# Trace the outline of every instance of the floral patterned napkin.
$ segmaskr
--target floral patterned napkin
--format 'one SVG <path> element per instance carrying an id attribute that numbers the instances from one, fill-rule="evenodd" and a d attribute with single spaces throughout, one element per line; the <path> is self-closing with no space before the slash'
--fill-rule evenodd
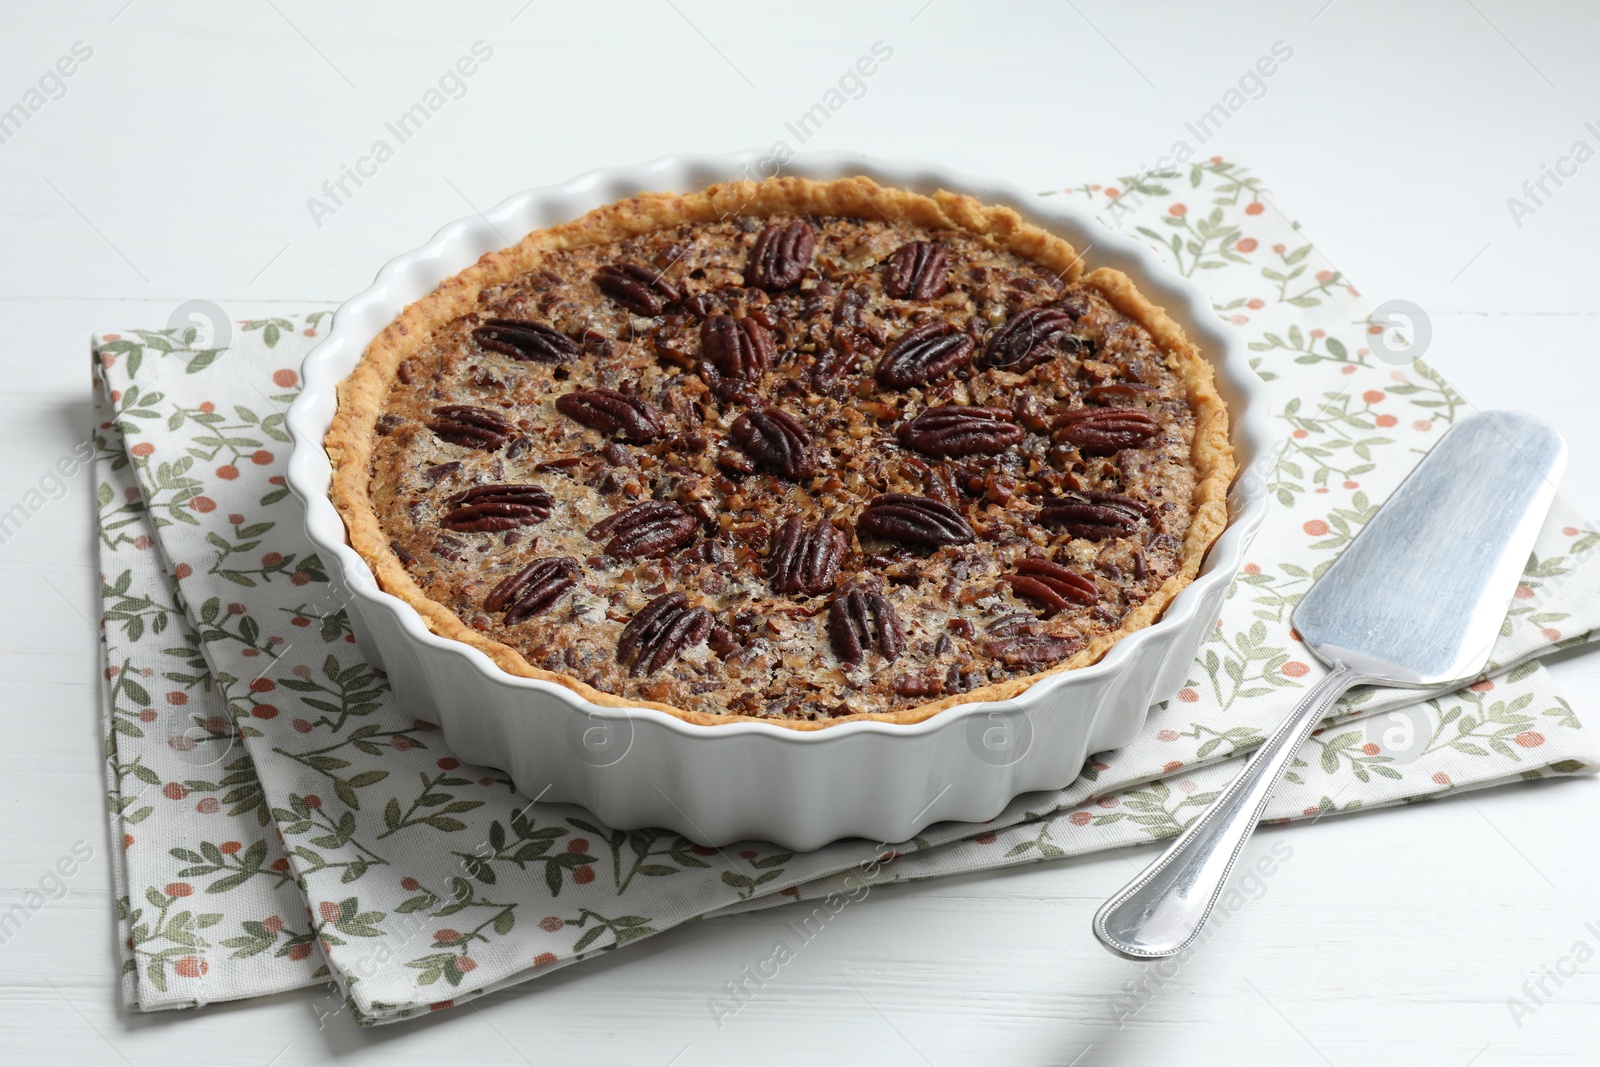
<path id="1" fill-rule="evenodd" d="M 281 475 L 290 448 L 282 414 L 298 388 L 298 367 L 330 313 L 242 322 L 228 348 L 198 348 L 194 329 L 103 334 L 94 341 L 108 797 L 120 848 L 116 874 L 127 1004 L 146 1010 L 189 1006 L 334 981 L 344 996 L 323 1003 L 370 1025 L 448 1006 L 622 946 L 690 919 L 802 900 L 819 923 L 875 884 L 1006 866 L 1173 836 L 1210 801 L 1321 670 L 1288 625 L 1293 604 L 1468 403 L 1423 362 L 1391 363 L 1392 336 L 1243 167 L 1216 159 L 1175 171 L 1068 190 L 1117 228 L 1133 228 L 1211 292 L 1218 311 L 1250 336 L 1286 445 L 1272 489 L 1274 508 L 1217 626 L 1176 698 L 1154 709 L 1144 736 L 1124 749 L 1096 755 L 1069 789 L 1021 797 L 987 825 L 938 824 L 912 842 L 845 841 L 802 855 L 759 842 L 708 850 L 667 831 L 612 831 L 575 806 L 528 801 L 495 769 L 465 765 L 444 748 L 437 730 L 400 712 L 380 675 L 361 659 Z M 1536 657 L 1588 639 L 1600 621 L 1599 535 L 1558 500 L 1506 621 L 1492 676 L 1454 693 L 1360 690 L 1312 740 L 1270 806 L 1275 821 L 1396 804 L 1523 779 L 1593 772 L 1600 756 Z"/>

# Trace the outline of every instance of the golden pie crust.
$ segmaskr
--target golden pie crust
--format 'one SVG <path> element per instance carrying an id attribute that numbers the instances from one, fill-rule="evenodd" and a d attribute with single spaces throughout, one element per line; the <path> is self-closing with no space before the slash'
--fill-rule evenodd
<path id="1" fill-rule="evenodd" d="M 1215 388 L 1212 365 L 1163 309 L 1146 298 L 1126 275 L 1106 267 L 1089 272 L 1071 243 L 1023 220 L 1015 211 L 942 190 L 929 197 L 857 177 L 828 181 L 788 178 L 718 184 L 692 194 L 644 194 L 596 209 L 575 220 L 528 234 L 517 245 L 488 254 L 407 308 L 371 342 L 353 373 L 340 385 L 338 410 L 325 442 L 334 470 L 331 497 L 345 524 L 350 545 L 371 565 L 383 589 L 412 605 L 435 634 L 474 646 L 510 674 L 560 684 L 598 705 L 619 707 L 650 707 L 701 726 L 754 720 L 805 731 L 863 719 L 910 725 L 958 704 L 1013 698 L 1044 677 L 1097 662 L 1118 639 L 1155 622 L 1176 595 L 1195 578 L 1205 554 L 1227 524 L 1226 494 L 1235 473 L 1227 408 Z M 568 675 L 535 667 L 516 649 L 470 627 L 458 614 L 427 596 L 393 550 L 370 493 L 378 421 L 401 362 L 418 351 L 440 327 L 474 311 L 481 291 L 523 276 L 546 252 L 604 244 L 684 224 L 713 223 L 738 215 L 758 217 L 844 216 L 964 233 L 1055 271 L 1065 283 L 1080 282 L 1098 292 L 1114 309 L 1143 327 L 1187 388 L 1194 425 L 1191 456 L 1195 477 L 1192 518 L 1182 544 L 1178 571 L 1123 617 L 1117 629 L 1097 637 L 1068 659 L 1045 670 L 898 710 L 849 714 L 823 720 L 714 713 L 614 695 Z"/>

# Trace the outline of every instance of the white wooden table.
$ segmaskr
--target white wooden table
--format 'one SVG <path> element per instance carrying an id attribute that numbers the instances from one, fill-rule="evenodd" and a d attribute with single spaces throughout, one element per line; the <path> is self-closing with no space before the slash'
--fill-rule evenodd
<path id="1" fill-rule="evenodd" d="M 744 4 L 686 0 L 595 6 L 535 1 L 330 5 L 298 0 L 245 0 L 229 5 L 142 0 L 46 5 L 6 0 L 0 35 L 0 110 L 20 100 L 76 43 L 92 51 L 0 144 L 0 351 L 5 375 L 0 510 L 17 500 L 83 434 L 89 411 L 84 349 L 90 331 L 163 324 L 183 300 L 207 297 L 236 318 L 335 302 L 363 286 L 379 263 L 476 205 L 598 165 L 797 139 L 788 129 L 878 40 L 893 50 L 861 94 L 830 115 L 805 146 L 934 159 L 1046 188 L 1127 173 L 1158 158 L 1278 40 L 1294 54 L 1205 147 L 1253 165 L 1331 259 L 1368 294 L 1421 304 L 1436 330 L 1428 358 L 1479 404 L 1524 407 L 1555 422 L 1574 448 L 1565 492 L 1589 515 L 1600 514 L 1600 368 L 1592 342 L 1600 226 L 1600 162 L 1589 162 L 1534 205 L 1521 188 L 1583 140 L 1600 149 L 1600 68 L 1592 62 L 1600 14 L 1591 4 L 1478 0 L 1411 5 L 1353 0 L 1127 6 L 1094 0 L 1020 8 L 942 0 Z M 0 953 L 0 1058 L 9 1063 L 565 1063 L 1448 1064 L 1594 1063 L 1600 1055 L 1600 965 L 1585 963 L 1518 1027 L 1505 1003 L 1582 942 L 1600 950 L 1599 781 L 1549 783 L 1262 833 L 1253 848 L 1288 842 L 1294 855 L 1253 902 L 1141 1012 L 1118 1027 L 1109 1000 L 1140 968 L 1111 958 L 1087 932 L 1095 905 L 1150 857 L 1143 850 L 877 892 L 846 914 L 720 1031 L 705 1007 L 724 979 L 767 951 L 785 917 L 775 912 L 692 926 L 451 1013 L 364 1033 L 341 1015 L 318 1027 L 319 993 L 140 1017 L 116 1008 L 96 702 L 92 500 L 82 476 L 0 550 L 5 756 L 0 781 L 0 910 L 82 838 L 97 858 Z M 372 142 L 480 38 L 494 54 L 392 159 L 360 165 Z M 1600 655 L 1554 668 L 1580 715 L 1600 726 Z M 306 203 L 348 164 L 374 173 L 317 220 Z M 1508 196 L 1537 207 L 1514 220 Z"/>

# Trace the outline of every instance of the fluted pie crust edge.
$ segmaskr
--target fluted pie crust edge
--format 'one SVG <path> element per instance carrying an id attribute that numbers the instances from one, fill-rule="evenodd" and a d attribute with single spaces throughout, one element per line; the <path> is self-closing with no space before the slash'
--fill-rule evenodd
<path id="1" fill-rule="evenodd" d="M 339 406 L 324 443 L 333 467 L 331 498 L 345 525 L 349 543 L 370 565 L 383 589 L 414 607 L 434 634 L 476 647 L 509 674 L 559 684 L 600 706 L 652 708 L 697 725 L 758 722 L 809 731 L 861 719 L 909 725 L 960 704 L 1013 698 L 1046 676 L 1096 663 L 1120 638 L 1152 624 L 1198 572 L 1205 554 L 1227 525 L 1227 493 L 1235 472 L 1226 405 L 1215 388 L 1213 367 L 1164 310 L 1147 299 L 1125 274 L 1105 267 L 1086 273 L 1082 259 L 1069 242 L 1025 221 L 1015 211 L 944 191 L 925 196 L 854 177 L 829 181 L 789 178 L 716 184 L 696 193 L 647 193 L 592 210 L 575 220 L 531 233 L 514 246 L 489 253 L 405 310 L 369 344 L 353 373 L 338 386 Z M 536 668 L 515 648 L 478 633 L 450 609 L 426 596 L 390 547 L 369 492 L 377 421 L 400 362 L 426 343 L 435 330 L 475 309 L 480 290 L 507 282 L 531 269 L 538 255 L 550 250 L 601 244 L 683 224 L 715 222 L 737 214 L 760 216 L 816 215 L 873 218 L 931 228 L 962 231 L 1059 272 L 1063 281 L 1091 285 L 1119 312 L 1143 326 L 1186 385 L 1195 423 L 1191 454 L 1196 473 L 1194 508 L 1177 572 L 1127 615 L 1118 629 L 1096 638 L 1067 660 L 1047 670 L 974 689 L 906 709 L 847 715 L 820 721 L 709 713 L 616 696 L 567 675 Z"/>

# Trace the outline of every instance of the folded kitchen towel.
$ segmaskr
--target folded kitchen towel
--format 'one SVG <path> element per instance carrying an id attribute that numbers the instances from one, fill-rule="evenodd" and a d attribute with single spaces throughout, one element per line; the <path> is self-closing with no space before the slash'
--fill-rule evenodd
<path id="1" fill-rule="evenodd" d="M 521 797 L 503 773 L 452 757 L 435 728 L 401 713 L 382 676 L 362 660 L 282 477 L 289 447 L 282 414 L 299 386 L 297 367 L 328 322 L 329 311 L 238 323 L 221 347 L 199 347 L 195 330 L 124 330 L 95 338 L 107 787 L 119 848 L 116 873 L 127 1004 L 149 1011 L 247 997 L 333 980 L 358 1021 L 377 1024 L 444 1007 L 619 947 L 688 920 L 798 900 L 836 900 L 870 885 L 1013 865 L 1171 837 L 1199 812 L 1322 671 L 1288 625 L 1294 603 L 1468 403 L 1433 368 L 1392 353 L 1396 341 L 1243 166 L 1218 160 L 1068 191 L 1115 227 L 1139 233 L 1212 294 L 1217 311 L 1249 336 L 1283 441 L 1268 521 L 1177 698 L 1153 709 L 1144 735 L 1122 750 L 1097 755 L 1068 789 L 1021 797 L 986 825 L 938 824 L 911 842 L 846 841 L 801 855 L 759 841 L 709 850 L 668 831 L 611 831 L 580 808 Z M 1513 781 L 1594 771 L 1600 756 L 1537 657 L 1588 640 L 1600 621 L 1600 536 L 1559 501 L 1543 530 L 1485 679 L 1452 694 L 1366 688 L 1352 695 L 1307 747 L 1268 809 L 1275 821 L 1390 805 Z"/>

